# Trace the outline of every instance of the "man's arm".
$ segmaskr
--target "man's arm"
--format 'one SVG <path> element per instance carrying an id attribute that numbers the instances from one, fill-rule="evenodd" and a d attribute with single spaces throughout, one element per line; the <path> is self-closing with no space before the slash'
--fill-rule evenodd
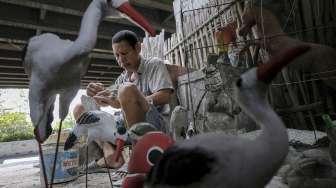
<path id="1" fill-rule="evenodd" d="M 148 80 L 149 80 L 149 88 L 152 93 L 152 94 L 146 97 L 147 101 L 150 101 L 150 99 L 153 99 L 153 104 L 156 105 L 162 105 L 169 104 L 172 94 L 174 91 L 174 89 L 170 75 L 166 66 L 161 59 L 156 59 L 154 58 L 150 64 L 152 70 L 149 72 L 151 73 Z"/>
<path id="2" fill-rule="evenodd" d="M 92 97 L 98 93 L 104 90 L 105 90 L 104 85 L 101 83 L 92 82 L 90 83 L 89 83 L 86 89 L 86 92 L 88 96 Z"/>
<path id="3" fill-rule="evenodd" d="M 153 104 L 156 105 L 161 105 L 168 104 L 170 102 L 171 96 L 173 92 L 173 90 L 171 89 L 164 89 L 160 90 L 152 94 L 153 95 L 146 96 L 147 101 L 153 101 Z"/>
<path id="4" fill-rule="evenodd" d="M 99 92 L 94 96 L 93 97 L 97 104 L 101 106 L 109 106 L 109 105 L 114 108 L 121 108 L 120 103 L 116 96 L 114 96 L 110 90 L 106 90 Z"/>

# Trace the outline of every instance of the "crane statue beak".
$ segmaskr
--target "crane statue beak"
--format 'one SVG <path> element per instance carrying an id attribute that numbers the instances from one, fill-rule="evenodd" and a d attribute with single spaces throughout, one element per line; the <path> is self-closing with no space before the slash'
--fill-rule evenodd
<path id="1" fill-rule="evenodd" d="M 306 52 L 310 49 L 310 45 L 300 45 L 286 49 L 270 58 L 270 60 L 266 63 L 258 67 L 257 72 L 257 79 L 264 82 L 268 84 L 274 79 L 278 72 L 280 72 L 282 68 L 289 64 L 293 60 Z"/>
<path id="2" fill-rule="evenodd" d="M 139 26 L 146 31 L 152 36 L 155 36 L 156 34 L 155 30 L 144 17 L 129 4 L 129 2 L 126 2 L 117 7 L 117 10 L 124 14 L 128 17 L 129 17 L 131 21 L 135 23 L 135 24 Z"/>

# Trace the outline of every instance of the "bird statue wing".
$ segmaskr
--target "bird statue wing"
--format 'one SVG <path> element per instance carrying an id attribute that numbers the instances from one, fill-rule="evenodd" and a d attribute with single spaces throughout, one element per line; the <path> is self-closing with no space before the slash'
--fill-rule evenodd
<path id="1" fill-rule="evenodd" d="M 64 149 L 67 150 L 73 147 L 80 136 L 88 136 L 88 140 L 92 140 L 90 139 L 89 138 L 89 129 L 100 125 L 100 123 L 99 123 L 101 119 L 98 116 L 94 111 L 88 111 L 90 112 L 85 112 L 78 118 L 74 127 L 66 140 L 64 145 Z"/>
<path id="2" fill-rule="evenodd" d="M 76 124 L 81 126 L 86 125 L 84 126 L 89 125 L 97 125 L 95 124 L 101 120 L 99 116 L 98 118 L 97 112 L 96 114 L 95 111 L 90 111 L 88 112 L 84 112 L 79 118 L 76 122 Z"/>

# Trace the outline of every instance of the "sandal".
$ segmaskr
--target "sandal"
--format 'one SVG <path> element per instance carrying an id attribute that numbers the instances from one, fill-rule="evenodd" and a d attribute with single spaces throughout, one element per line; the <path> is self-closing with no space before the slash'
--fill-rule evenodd
<path id="1" fill-rule="evenodd" d="M 82 174 L 86 174 L 86 170 L 89 172 L 88 173 L 88 174 L 95 173 L 107 173 L 107 170 L 109 169 L 100 166 L 98 165 L 96 160 L 91 161 L 88 165 L 87 170 L 85 164 L 80 167 L 79 173 Z"/>
<path id="2" fill-rule="evenodd" d="M 128 164 L 126 162 L 124 165 L 117 170 L 111 174 L 112 181 L 117 181 L 122 179 L 125 178 L 128 173 L 127 168 L 128 168 Z"/>

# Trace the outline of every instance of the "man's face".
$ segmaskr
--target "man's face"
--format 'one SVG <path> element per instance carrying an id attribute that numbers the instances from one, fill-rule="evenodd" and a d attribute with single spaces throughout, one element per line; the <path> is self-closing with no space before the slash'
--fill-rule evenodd
<path id="1" fill-rule="evenodd" d="M 113 51 L 116 59 L 119 65 L 119 66 L 128 71 L 135 71 L 137 70 L 140 63 L 140 58 L 139 54 L 141 49 L 139 44 L 138 42 L 134 48 L 130 45 L 129 45 L 127 41 L 120 41 L 122 42 L 112 44 Z"/>

